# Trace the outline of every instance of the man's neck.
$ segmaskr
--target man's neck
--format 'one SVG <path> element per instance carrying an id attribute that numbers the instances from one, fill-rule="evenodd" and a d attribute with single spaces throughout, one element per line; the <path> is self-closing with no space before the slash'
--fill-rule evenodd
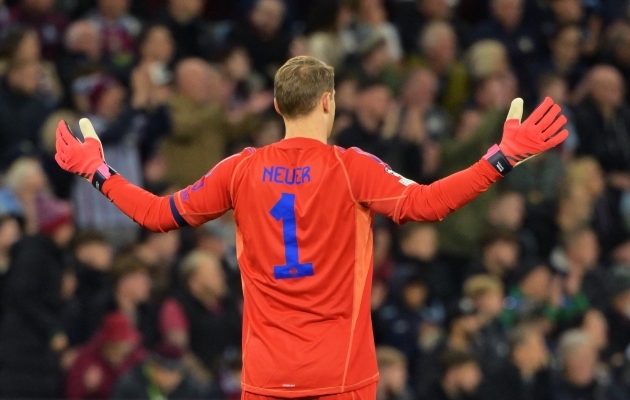
<path id="1" fill-rule="evenodd" d="M 328 126 L 322 121 L 315 121 L 316 116 L 305 116 L 307 117 L 290 120 L 285 119 L 285 129 L 286 127 L 285 139 L 298 138 L 308 138 L 316 140 L 326 144 L 328 135 L 325 129 Z"/>

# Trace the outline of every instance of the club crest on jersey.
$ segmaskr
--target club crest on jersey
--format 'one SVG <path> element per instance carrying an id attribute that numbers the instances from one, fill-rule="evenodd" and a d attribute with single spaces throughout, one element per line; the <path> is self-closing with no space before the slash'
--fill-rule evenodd
<path id="1" fill-rule="evenodd" d="M 405 186 L 408 186 L 415 182 L 414 181 L 404 177 L 391 169 L 390 167 L 386 166 L 385 169 L 386 172 L 398 178 L 399 178 L 399 183 L 400 183 Z"/>

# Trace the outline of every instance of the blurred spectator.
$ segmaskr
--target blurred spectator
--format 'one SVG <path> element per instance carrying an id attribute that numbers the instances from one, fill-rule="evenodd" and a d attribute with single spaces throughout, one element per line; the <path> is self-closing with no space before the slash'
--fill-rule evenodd
<path id="1" fill-rule="evenodd" d="M 407 373 L 406 360 L 404 354 L 394 348 L 388 347 L 378 347 L 376 351 L 377 357 L 377 363 L 380 376 L 377 389 L 376 400 L 410 400 L 414 398 L 412 393 L 407 383 Z"/>
<path id="2" fill-rule="evenodd" d="M 4 0 L 0 0 L 0 36 L 4 36 L 11 27 L 12 23 L 11 17 L 11 13 L 9 8 Z"/>
<path id="3" fill-rule="evenodd" d="M 541 68 L 543 72 L 548 73 L 555 74 L 565 79 L 570 90 L 575 89 L 577 85 L 586 73 L 586 69 L 581 60 L 580 55 L 580 48 L 582 41 L 582 37 L 579 26 L 571 24 L 558 26 L 556 30 L 549 40 L 550 57 Z"/>
<path id="4" fill-rule="evenodd" d="M 409 266 L 426 277 L 428 285 L 431 289 L 434 295 L 446 301 L 450 300 L 459 292 L 459 288 L 455 279 L 454 271 L 438 257 L 439 243 L 435 226 L 430 224 L 407 223 L 399 231 L 398 241 L 400 248 L 396 268 L 400 268 Z"/>
<path id="5" fill-rule="evenodd" d="M 494 232 L 486 235 L 482 242 L 481 251 L 481 258 L 473 263 L 469 268 L 468 273 L 469 276 L 481 273 L 492 275 L 506 282 L 510 274 L 517 266 L 519 254 L 519 245 L 516 235 L 506 232 Z"/>
<path id="6" fill-rule="evenodd" d="M 176 91 L 169 101 L 168 107 L 172 123 L 172 134 L 164 139 L 159 152 L 166 158 L 166 181 L 179 187 L 184 187 L 193 183 L 205 174 L 225 156 L 225 149 L 230 139 L 244 134 L 242 127 L 229 123 L 225 109 L 225 85 L 219 72 L 201 59 L 185 59 L 176 66 L 175 77 Z"/>
<path id="7" fill-rule="evenodd" d="M 38 61 L 13 61 L 9 66 L 0 86 L 0 133 L 0 146 L 1 150 L 0 161 L 5 167 L 9 161 L 15 158 L 16 154 L 33 153 L 39 148 L 38 132 L 50 111 L 49 104 L 41 98 L 38 92 L 41 67 Z"/>
<path id="8" fill-rule="evenodd" d="M 609 29 L 609 48 L 607 49 L 609 53 L 607 58 L 622 74 L 625 82 L 630 82 L 630 24 L 625 22 Z M 627 103 L 630 98 L 630 91 L 625 91 L 625 100 Z"/>
<path id="9" fill-rule="evenodd" d="M 510 67 L 507 50 L 503 44 L 497 40 L 487 39 L 476 41 L 467 51 L 466 55 L 469 72 L 473 80 L 482 80 L 492 76 L 505 74 L 509 71 Z"/>
<path id="10" fill-rule="evenodd" d="M 242 45 L 246 48 L 251 57 L 254 68 L 266 78 L 268 86 L 270 86 L 276 71 L 286 60 L 289 52 L 290 36 L 284 32 L 282 28 L 286 15 L 286 6 L 283 0 L 256 0 L 253 7 L 247 16 L 247 20 L 239 22 L 232 30 L 229 40 Z"/>
<path id="11" fill-rule="evenodd" d="M 205 2 L 204 0 L 168 0 L 165 9 L 157 19 L 156 23 L 167 26 L 175 42 L 175 55 L 174 60 L 178 61 L 190 57 L 200 57 L 208 55 L 213 45 L 209 27 L 207 22 L 202 17 L 202 13 Z"/>
<path id="12" fill-rule="evenodd" d="M 56 199 L 39 197 L 37 205 L 39 218 L 38 225 L 40 234 L 26 236 L 17 242 L 12 252 L 11 261 L 5 280 L 2 317 L 0 324 L 0 398 L 29 398 L 58 397 L 61 393 L 62 385 L 61 356 L 68 346 L 68 338 L 63 330 L 61 317 L 62 307 L 61 289 L 64 266 L 64 250 L 73 235 L 72 214 L 69 205 Z"/>
<path id="13" fill-rule="evenodd" d="M 67 17 L 64 15 L 55 11 L 55 0 L 21 0 L 11 11 L 12 20 L 21 26 L 37 30 L 42 46 L 42 52 L 43 58 L 49 61 L 53 61 L 60 55 L 64 33 L 68 23 Z"/>
<path id="14" fill-rule="evenodd" d="M 176 259 L 180 246 L 180 237 L 179 232 L 173 231 L 162 233 L 151 232 L 147 230 L 142 230 L 139 241 L 134 249 L 134 254 L 148 266 L 152 284 L 152 297 L 154 300 L 161 301 L 167 297 L 171 290 L 171 285 L 173 265 Z"/>
<path id="15" fill-rule="evenodd" d="M 418 38 L 420 33 L 429 24 L 434 21 L 447 21 L 452 24 L 453 10 L 453 4 L 446 0 L 411 0 L 409 1 L 401 1 L 395 2 L 393 19 L 400 33 L 401 39 L 401 43 L 407 56 L 412 54 L 418 50 Z"/>
<path id="16" fill-rule="evenodd" d="M 592 56 L 596 52 L 602 29 L 602 20 L 600 14 L 594 11 L 592 6 L 597 3 L 590 3 L 591 7 L 587 8 L 588 2 L 583 2 L 579 0 L 554 0 L 549 3 L 554 26 L 560 26 L 570 24 L 579 24 L 581 31 L 581 35 L 584 39 L 584 43 L 581 46 L 581 52 L 586 56 Z"/>
<path id="17" fill-rule="evenodd" d="M 81 349 L 77 358 L 68 373 L 65 389 L 65 397 L 69 399 L 108 398 L 117 379 L 136 365 L 140 364 L 146 357 L 146 352 L 142 347 L 139 333 L 135 330 L 125 315 L 119 312 L 115 312 L 107 315 L 104 319 L 102 325 L 91 341 Z"/>
<path id="18" fill-rule="evenodd" d="M 391 56 L 387 48 L 387 43 L 384 37 L 377 33 L 373 33 L 359 43 L 357 61 L 351 65 L 350 70 L 359 83 L 359 85 L 363 85 L 373 80 L 379 80 L 387 84 L 394 94 L 397 94 L 402 83 L 400 74 L 394 59 Z"/>
<path id="19" fill-rule="evenodd" d="M 403 51 L 398 31 L 393 24 L 388 21 L 388 13 L 383 0 L 351 0 L 350 3 L 357 17 L 355 28 L 359 42 L 361 42 L 370 37 L 374 36 L 381 37 L 384 41 L 390 59 L 394 62 L 398 62 L 402 59 Z"/>
<path id="20" fill-rule="evenodd" d="M 509 336 L 509 360 L 502 369 L 490 377 L 492 396 L 488 397 L 496 399 L 535 400 L 551 400 L 551 395 L 552 374 L 549 368 L 549 354 L 545 342 L 545 338 L 541 331 L 532 325 L 519 325 L 513 329 Z"/>
<path id="21" fill-rule="evenodd" d="M 452 117 L 456 116 L 462 109 L 469 96 L 469 77 L 465 66 L 458 58 L 458 39 L 452 26 L 446 22 L 440 21 L 435 21 L 427 24 L 418 39 L 422 57 L 419 62 L 431 69 L 438 79 L 438 101 Z"/>
<path id="22" fill-rule="evenodd" d="M 182 316 L 188 328 L 184 342 L 195 357 L 203 363 L 204 368 L 214 373 L 218 371 L 221 358 L 225 353 L 231 350 L 240 349 L 241 343 L 241 315 L 234 302 L 227 291 L 225 276 L 218 259 L 210 253 L 199 251 L 193 251 L 181 262 L 180 271 L 183 289 L 175 294 L 176 307 L 173 311 L 177 315 Z"/>
<path id="23" fill-rule="evenodd" d="M 142 168 L 140 156 L 140 143 L 143 139 L 148 140 L 153 132 L 150 133 L 151 119 L 162 117 L 158 113 L 149 114 L 153 102 L 164 103 L 167 99 L 156 92 L 148 68 L 139 67 L 133 72 L 131 100 L 129 106 L 125 102 L 125 89 L 118 81 L 109 75 L 96 74 L 85 77 L 75 83 L 77 91 L 83 95 L 87 104 L 87 116 L 98 132 L 109 162 L 117 166 L 117 171 L 133 184 L 142 184 Z M 103 231 L 115 247 L 120 247 L 133 241 L 136 237 L 139 228 L 135 223 L 125 216 L 107 199 L 89 185 L 77 178 L 73 193 L 73 198 L 77 213 L 77 225 L 82 228 L 95 228 Z M 167 112 L 163 108 L 162 113 Z"/>
<path id="24" fill-rule="evenodd" d="M 47 180 L 40 163 L 37 159 L 29 157 L 21 157 L 14 161 L 6 172 L 2 182 L 4 186 L 4 192 L 11 208 L 20 213 L 24 220 L 24 229 L 26 234 L 36 234 L 39 230 L 40 209 L 38 206 L 38 199 L 46 192 Z"/>
<path id="25" fill-rule="evenodd" d="M 350 126 L 338 134 L 335 142 L 343 148 L 358 147 L 365 151 L 374 155 L 390 165 L 392 169 L 412 180 L 420 180 L 421 174 L 421 165 L 418 161 L 420 150 L 416 144 L 402 138 L 398 134 L 399 109 L 393 103 L 391 90 L 381 81 L 368 81 L 362 85 L 358 94 L 354 121 Z"/>
<path id="26" fill-rule="evenodd" d="M 130 0 L 97 0 L 97 8 L 88 14 L 88 18 L 96 23 L 101 33 L 104 53 L 111 59 L 112 63 L 116 69 L 117 77 L 121 78 L 126 75 L 133 62 L 136 49 L 135 41 L 141 32 L 142 26 L 141 22 L 129 13 Z"/>
<path id="27" fill-rule="evenodd" d="M 606 358 L 600 363 L 600 367 L 607 368 L 603 361 L 608 361 L 607 359 L 610 355 L 608 349 L 608 323 L 605 316 L 602 311 L 592 308 L 591 307 L 583 316 L 579 329 L 581 330 L 589 336 L 597 350 L 600 356 Z"/>
<path id="28" fill-rule="evenodd" d="M 500 318 L 503 311 L 504 293 L 503 284 L 499 278 L 488 275 L 477 275 L 467 279 L 463 286 L 463 294 L 465 298 L 471 300 L 474 306 L 480 326 L 479 337 L 473 344 L 473 351 L 483 370 L 488 374 L 495 373 L 503 367 L 508 354 L 508 344 L 507 331 Z"/>
<path id="29" fill-rule="evenodd" d="M 443 356 L 441 362 L 441 372 L 439 380 L 434 385 L 430 394 L 422 399 L 441 400 L 460 399 L 464 398 L 469 399 L 475 399 L 483 378 L 481 370 L 476 360 L 470 355 L 464 352 L 455 350 L 447 351 Z"/>
<path id="30" fill-rule="evenodd" d="M 560 339 L 558 347 L 558 355 L 561 366 L 562 380 L 552 388 L 552 398 L 559 400 L 568 400 L 599 397 L 612 400 L 625 400 L 629 396 L 617 386 L 604 371 L 596 371 L 599 359 L 593 340 L 586 334 L 578 330 L 571 330 L 564 333 Z"/>
<path id="31" fill-rule="evenodd" d="M 71 247 L 76 264 L 76 272 L 78 283 L 77 291 L 64 312 L 64 324 L 68 333 L 71 346 L 81 345 L 88 341 L 99 327 L 103 317 L 107 310 L 108 302 L 112 288 L 110 276 L 114 252 L 112 247 L 103 235 L 97 231 L 81 231 L 74 237 L 71 243 Z"/>
<path id="32" fill-rule="evenodd" d="M 112 272 L 114 279 L 112 298 L 108 309 L 122 312 L 140 334 L 142 342 L 145 348 L 150 349 L 158 342 L 158 305 L 151 301 L 151 281 L 148 265 L 135 255 L 127 253 L 119 256 L 113 261 Z"/>
<path id="33" fill-rule="evenodd" d="M 607 312 L 610 352 L 614 361 L 614 367 L 619 368 L 627 357 L 627 352 L 630 345 L 630 268 L 625 265 L 614 266 L 609 277 L 609 291 L 610 307 Z"/>
<path id="34" fill-rule="evenodd" d="M 19 241 L 22 235 L 22 229 L 20 225 L 20 215 L 17 209 L 13 210 L 7 207 L 9 201 L 15 205 L 18 205 L 13 200 L 6 197 L 4 192 L 0 192 L 0 299 L 4 299 L 5 283 L 6 277 L 8 272 L 11 260 L 11 249 L 13 245 Z M 3 302 L 0 302 L 0 322 L 2 319 Z"/>
<path id="35" fill-rule="evenodd" d="M 185 370 L 182 362 L 183 354 L 182 350 L 171 344 L 160 345 L 153 353 L 145 363 L 139 364 L 118 379 L 111 394 L 112 399 L 121 399 L 137 400 L 144 399 L 151 400 L 157 397 L 178 400 L 203 398 L 204 394 L 200 385 L 191 378 Z"/>
<path id="36" fill-rule="evenodd" d="M 525 0 L 490 0 L 490 6 L 492 17 L 478 26 L 475 36 L 480 39 L 493 39 L 502 42 L 506 49 L 517 76 L 520 82 L 529 82 L 533 80 L 534 67 L 541 51 L 537 33 L 537 27 L 524 23 L 523 19 L 525 4 Z M 536 94 L 531 86 L 521 87 L 522 95 L 527 99 L 534 99 Z"/>
<path id="37" fill-rule="evenodd" d="M 355 51 L 357 46 L 356 39 L 352 33 L 348 29 L 352 20 L 352 16 L 351 11 L 344 0 L 325 0 L 314 2 L 310 12 L 305 31 L 307 38 L 307 46 L 309 55 L 313 56 L 338 70 L 342 68 L 348 56 Z"/>

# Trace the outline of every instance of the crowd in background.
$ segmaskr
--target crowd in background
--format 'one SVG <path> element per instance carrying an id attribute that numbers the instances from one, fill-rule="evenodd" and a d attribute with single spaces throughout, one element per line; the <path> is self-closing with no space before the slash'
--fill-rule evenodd
<path id="1" fill-rule="evenodd" d="M 372 315 L 380 376 L 378 400 L 446 399 L 511 400 L 621 400 L 630 398 L 630 95 L 630 2 L 624 0 L 53 0 L 0 0 L 0 398 L 239 399 L 242 295 L 235 250 L 234 223 L 229 214 L 199 228 L 165 233 L 145 232 L 82 179 L 63 172 L 54 162 L 54 131 L 61 118 L 77 130 L 79 118 L 89 116 L 101 138 L 107 162 L 130 181 L 163 196 L 193 183 L 223 158 L 249 146 L 261 147 L 283 138 L 283 122 L 273 109 L 273 75 L 292 56 L 310 54 L 335 67 L 337 116 L 329 143 L 372 152 L 406 177 L 425 185 L 474 164 L 499 137 L 512 98 L 523 97 L 528 113 L 547 95 L 563 106 L 570 136 L 561 146 L 524 163 L 466 207 L 437 224 L 410 223 L 400 227 L 377 217 L 374 226 L 374 277 Z"/>

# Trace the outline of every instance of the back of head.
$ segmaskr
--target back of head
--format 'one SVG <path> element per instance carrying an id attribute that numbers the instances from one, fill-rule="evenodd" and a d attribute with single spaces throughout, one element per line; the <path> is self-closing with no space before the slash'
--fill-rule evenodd
<path id="1" fill-rule="evenodd" d="M 327 92 L 332 94 L 334 90 L 334 68 L 310 56 L 298 56 L 289 60 L 277 71 L 274 81 L 274 92 L 279 112 L 287 120 L 296 119 L 310 114 L 316 107 L 322 95 Z"/>

